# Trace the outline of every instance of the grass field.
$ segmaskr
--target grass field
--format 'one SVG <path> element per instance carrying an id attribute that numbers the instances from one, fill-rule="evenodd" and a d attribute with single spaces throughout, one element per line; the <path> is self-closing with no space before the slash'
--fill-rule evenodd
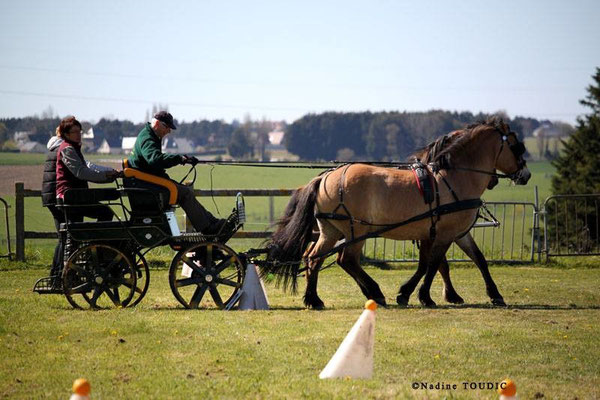
<path id="1" fill-rule="evenodd" d="M 464 388 L 463 383 L 496 383 L 508 376 L 517 382 L 519 398 L 591 399 L 600 397 L 600 334 L 597 322 L 600 316 L 600 271 L 597 260 L 587 258 L 541 266 L 518 267 L 495 266 L 490 269 L 509 308 L 491 309 L 479 272 L 470 265 L 453 264 L 452 276 L 457 289 L 468 304 L 448 307 L 441 298 L 440 280 L 433 281 L 432 297 L 441 306 L 436 310 L 422 309 L 414 297 L 409 308 L 378 309 L 375 340 L 375 373 L 373 379 L 320 381 L 319 373 L 359 315 L 365 300 L 354 282 L 337 266 L 321 272 L 320 293 L 328 308 L 321 312 L 304 310 L 301 296 L 287 295 L 268 282 L 267 287 L 272 310 L 252 312 L 183 311 L 171 293 L 165 268 L 174 253 L 163 247 L 148 254 L 152 266 L 150 292 L 137 308 L 92 312 L 74 311 L 62 296 L 40 296 L 30 292 L 35 281 L 46 274 L 55 242 L 51 240 L 28 240 L 26 264 L 0 260 L 0 398 L 67 398 L 72 381 L 81 376 L 91 380 L 93 399 L 184 398 L 259 398 L 498 399 L 496 391 Z M 214 188 L 291 188 L 307 183 L 318 171 L 206 166 L 199 168 L 196 188 L 211 188 L 211 173 Z M 549 163 L 529 163 L 533 175 L 529 185 L 519 188 L 503 182 L 483 197 L 488 201 L 533 201 L 533 184 L 538 186 L 541 200 L 550 194 L 549 180 L 554 170 Z M 367 266 L 367 272 L 377 280 L 392 305 L 399 285 L 411 275 L 414 263 L 396 269 L 382 270 Z M 26 230 L 52 231 L 52 220 L 37 198 L 26 199 Z M 268 204 L 266 199 L 246 198 L 251 230 L 268 229 Z M 457 390 L 413 390 L 413 382 L 457 384 Z M 215 198 L 222 216 L 233 206 L 233 198 Z M 236 240 L 232 244 L 238 252 L 260 243 Z M 279 215 L 288 199 L 275 199 L 275 216 Z M 200 199 L 214 213 L 217 209 L 211 198 Z M 181 178 L 187 169 L 176 168 L 172 177 Z M 1 157 L 0 168 L 10 168 Z M 3 196 L 14 206 L 14 196 Z"/>
<path id="2" fill-rule="evenodd" d="M 600 397 L 599 296 L 600 269 L 577 268 L 495 267 L 491 270 L 510 307 L 499 309 L 489 308 L 480 274 L 473 267 L 453 270 L 457 288 L 468 304 L 461 306 L 446 306 L 440 297 L 439 279 L 434 282 L 432 294 L 440 309 L 421 309 L 413 295 L 410 308 L 378 309 L 375 331 L 375 366 L 372 380 L 318 380 L 319 373 L 360 314 L 364 299 L 355 283 L 337 267 L 322 272 L 319 291 L 328 308 L 322 312 L 303 309 L 301 296 L 291 296 L 267 283 L 271 311 L 247 311 L 181 310 L 168 287 L 166 270 L 153 271 L 149 294 L 136 308 L 93 312 L 73 311 L 63 297 L 32 294 L 29 289 L 43 270 L 0 271 L 0 398 L 67 398 L 73 379 L 84 376 L 91 381 L 93 399 L 269 398 L 340 399 L 498 399 L 495 390 L 465 389 L 462 382 L 499 382 L 508 376 L 516 382 L 520 398 L 591 399 Z M 407 278 L 412 271 L 368 269 L 392 304 L 399 283 Z M 457 390 L 412 390 L 412 382 L 457 384 Z"/>

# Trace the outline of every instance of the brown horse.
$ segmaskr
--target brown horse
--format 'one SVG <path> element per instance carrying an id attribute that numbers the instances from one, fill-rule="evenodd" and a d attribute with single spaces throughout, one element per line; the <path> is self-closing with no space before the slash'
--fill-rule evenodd
<path id="1" fill-rule="evenodd" d="M 367 237 L 375 235 L 396 240 L 420 240 L 419 266 L 414 275 L 400 287 L 397 303 L 405 306 L 418 283 L 425 274 L 424 281 L 419 291 L 419 300 L 426 307 L 436 306 L 429 294 L 432 281 L 451 243 L 468 232 L 476 219 L 479 205 L 477 201 L 485 190 L 496 169 L 506 174 L 517 184 L 525 184 L 531 176 L 522 157 L 525 150 L 515 134 L 502 120 L 495 118 L 452 133 L 446 143 L 436 142 L 429 147 L 437 147 L 433 177 L 436 184 L 439 201 L 432 208 L 425 204 L 416 185 L 412 171 L 379 167 L 363 164 L 349 164 L 317 177 L 294 193 L 278 226 L 271 239 L 268 258 L 275 261 L 266 266 L 267 271 L 279 274 L 286 288 L 290 283 L 295 289 L 299 263 L 303 257 L 307 266 L 307 285 L 303 301 L 307 306 L 319 309 L 325 306 L 317 293 L 318 271 L 327 254 L 333 252 L 338 252 L 337 262 L 355 280 L 366 297 L 385 306 L 385 298 L 378 285 L 359 265 L 361 250 Z M 319 231 L 319 240 L 309 247 L 315 221 Z M 346 244 L 336 246 L 341 239 Z"/>
<path id="2" fill-rule="evenodd" d="M 477 266 L 484 280 L 486 287 L 486 292 L 490 298 L 492 304 L 496 306 L 507 306 L 503 298 L 490 274 L 487 261 L 469 231 L 464 235 L 458 238 L 454 241 L 463 251 Z M 458 137 L 454 131 L 413 154 L 409 158 L 410 161 L 418 160 L 426 164 L 434 163 L 436 158 L 443 147 Z M 453 304 L 463 304 L 464 300 L 456 291 L 451 281 L 449 269 L 449 264 L 445 255 L 438 269 L 443 281 L 443 296 L 446 301 Z M 491 175 L 486 189 L 491 190 L 498 184 L 498 176 Z"/>

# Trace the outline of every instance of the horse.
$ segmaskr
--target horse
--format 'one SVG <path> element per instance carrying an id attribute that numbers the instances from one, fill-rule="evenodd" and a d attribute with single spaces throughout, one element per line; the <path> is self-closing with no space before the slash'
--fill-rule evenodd
<path id="1" fill-rule="evenodd" d="M 320 267 L 327 255 L 337 253 L 337 262 L 357 283 L 365 297 L 385 306 L 385 298 L 378 285 L 360 266 L 360 254 L 366 238 L 378 236 L 395 240 L 420 240 L 419 265 L 413 276 L 400 286 L 396 301 L 401 306 L 407 305 L 410 297 L 420 280 L 425 276 L 418 295 L 420 303 L 427 308 L 436 306 L 430 295 L 431 284 L 440 264 L 445 261 L 445 254 L 451 243 L 467 233 L 476 220 L 481 196 L 489 184 L 490 176 L 508 177 L 517 185 L 525 185 L 531 176 L 523 157 L 525 147 L 502 119 L 494 117 L 486 121 L 477 123 L 438 139 L 428 147 L 435 149 L 435 156 L 429 168 L 435 187 L 436 206 L 425 204 L 410 170 L 387 168 L 366 164 L 347 164 L 318 176 L 294 192 L 279 223 L 268 244 L 267 262 L 263 267 L 263 273 L 275 273 L 285 289 L 290 285 L 294 291 L 301 262 L 305 261 L 307 283 L 303 301 L 308 308 L 321 309 L 325 306 L 317 292 L 318 275 Z M 315 222 L 319 232 L 319 239 L 310 246 Z"/>
<path id="2" fill-rule="evenodd" d="M 486 292 L 490 299 L 492 305 L 500 307 L 506 306 L 505 302 L 490 274 L 487 261 L 469 231 L 465 234 L 454 241 L 459 247 L 477 266 L 484 280 L 486 287 Z M 446 145 L 456 137 L 456 132 L 452 132 L 447 135 L 439 139 L 409 156 L 408 161 L 420 161 L 426 164 L 433 163 L 441 148 Z M 447 302 L 453 304 L 463 304 L 464 300 L 456 291 L 451 280 L 449 270 L 449 264 L 445 255 L 438 268 L 443 282 L 443 288 L 442 295 Z M 486 190 L 492 190 L 499 182 L 497 175 L 491 175 Z"/>

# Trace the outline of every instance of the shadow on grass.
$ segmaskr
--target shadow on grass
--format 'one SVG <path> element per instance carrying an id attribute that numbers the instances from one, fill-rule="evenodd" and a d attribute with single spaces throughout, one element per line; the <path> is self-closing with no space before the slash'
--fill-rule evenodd
<path id="1" fill-rule="evenodd" d="M 501 307 L 488 304 L 463 304 L 461 305 L 439 305 L 434 308 L 429 308 L 418 305 L 401 306 L 397 305 L 388 305 L 387 309 L 401 310 L 402 309 L 416 309 L 441 310 L 479 309 L 502 310 L 561 310 L 565 311 L 584 310 L 600 310 L 600 305 L 591 305 L 579 306 L 574 304 L 570 305 L 560 305 L 538 304 L 527 304 L 509 305 L 505 307 Z"/>

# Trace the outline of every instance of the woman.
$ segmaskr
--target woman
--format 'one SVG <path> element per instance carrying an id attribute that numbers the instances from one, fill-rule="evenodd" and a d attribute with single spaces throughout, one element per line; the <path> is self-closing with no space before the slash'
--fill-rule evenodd
<path id="1" fill-rule="evenodd" d="M 95 165 L 86 162 L 81 151 L 82 125 L 74 116 L 63 118 L 59 126 L 59 131 L 63 141 L 58 148 L 56 166 L 56 199 L 63 199 L 67 189 L 88 188 L 88 181 L 99 183 L 105 183 L 114 181 L 120 173 L 114 169 Z M 110 207 L 99 203 L 95 205 L 77 208 L 67 210 L 67 219 L 71 222 L 81 222 L 85 216 L 98 219 L 98 221 L 111 221 L 113 214 Z"/>
<path id="2" fill-rule="evenodd" d="M 57 127 L 55 136 L 51 137 L 47 144 L 48 154 L 44 166 L 42 186 L 42 202 L 43 206 L 48 208 L 52 215 L 54 220 L 56 230 L 58 233 L 60 224 L 64 222 L 64 213 L 56 208 L 56 170 L 57 152 L 60 145 L 63 141 L 60 132 L 59 127 Z M 60 271 L 63 264 L 63 241 L 59 239 L 55 249 L 50 274 L 51 277 L 58 277 Z"/>

